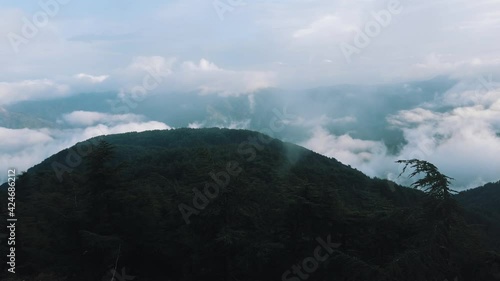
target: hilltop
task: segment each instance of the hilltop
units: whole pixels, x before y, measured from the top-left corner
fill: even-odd
[[[428,218],[424,192],[400,186],[390,181],[371,178],[337,161],[292,144],[253,131],[214,129],[182,129],[102,136],[75,145],[52,156],[20,176],[17,181],[17,215],[19,219],[18,272],[23,276],[38,276],[36,280],[102,280],[111,268],[123,269],[140,280],[281,280],[311,280],[360,280],[443,280],[457,275],[464,279],[491,275],[495,254],[486,255],[477,239],[459,219],[452,232],[457,246],[451,249],[454,264],[442,265],[451,257],[442,257],[434,243],[433,220]]]

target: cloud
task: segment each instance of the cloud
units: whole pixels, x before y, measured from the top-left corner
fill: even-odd
[[[119,91],[121,99],[126,95],[146,95],[160,93],[197,92],[204,95],[214,94],[222,96],[233,96],[251,94],[261,89],[275,86],[275,74],[270,71],[254,71],[225,69],[208,60],[202,58],[197,63],[190,60],[180,61],[173,57],[151,56],[139,56],[133,58],[130,64],[113,70],[107,75],[93,75],[82,72],[72,76],[58,76],[55,80],[47,79],[26,80],[15,82],[0,82],[0,105],[15,103],[27,100],[53,99],[88,92]]]
[[[17,82],[0,82],[0,104],[8,104],[26,100],[40,100],[61,97],[65,96],[69,94],[69,86],[63,84],[59,84],[49,79],[43,79],[41,80],[25,80]]]
[[[448,75],[452,77],[463,78],[470,78],[479,73],[489,72],[491,70],[500,66],[500,56],[483,55],[479,54],[473,57],[464,59],[449,54],[447,55],[432,53],[425,56],[422,61],[413,65],[411,72],[412,77],[417,78],[427,78],[442,75]]]
[[[321,127],[318,127],[313,130],[311,137],[306,141],[302,145],[316,152],[336,159],[344,163],[360,168],[367,168],[375,159],[386,154],[386,146],[381,142],[356,139],[347,134],[337,136],[328,132],[327,130]],[[374,177],[374,173],[366,169],[363,170],[368,174]]]
[[[132,62],[127,68],[127,70],[145,72],[149,72],[153,71],[159,73],[167,75],[172,73],[172,69],[173,65],[176,61],[176,58],[166,58],[159,56],[137,56],[139,57],[134,57]]]
[[[0,71],[0,106],[24,100],[37,100],[55,98],[86,92],[113,91],[130,94],[137,87],[148,88],[146,94],[193,92],[225,96],[247,95],[252,112],[259,112],[253,93],[262,88],[276,87],[293,90],[340,84],[369,84],[405,82],[442,75],[464,81],[445,94],[437,93],[435,99],[387,116],[387,125],[403,132],[406,143],[397,157],[418,156],[438,161],[445,171],[460,175],[464,166],[469,168],[462,174],[483,180],[492,179],[496,174],[490,171],[499,163],[489,157],[496,151],[498,127],[498,84],[470,80],[485,73],[500,74],[500,39],[492,35],[499,33],[500,1],[484,0],[402,1],[403,12],[392,20],[351,63],[347,63],[339,48],[341,42],[353,42],[356,30],[364,28],[376,12],[386,8],[387,1],[314,0],[256,1],[237,7],[226,14],[224,22],[220,20],[210,1],[188,0],[129,2],[123,10],[106,9],[104,1],[75,2],[65,7],[28,44],[21,46],[19,55],[15,55],[7,38],[8,32],[21,32],[24,17],[31,19],[39,7],[37,3],[11,2],[12,9],[0,9],[2,24],[0,28]],[[330,109],[319,107],[323,112],[292,121],[293,125],[318,138],[318,142],[306,142],[316,149],[342,157],[372,174],[387,175],[396,172],[391,156],[385,155],[378,140],[357,139],[354,134],[334,133],[333,126],[362,124],[363,113],[352,114],[361,104],[352,104],[353,111],[345,111],[346,116],[316,117]],[[112,116],[102,112],[72,112],[60,120],[71,126],[98,128],[97,124],[107,127],[128,126],[122,124],[141,124],[146,121],[135,115]],[[209,121],[190,122],[192,126],[247,126],[219,118],[215,113]],[[415,86],[402,89],[401,94],[428,96],[434,89]],[[49,146],[50,140],[34,134],[31,138]],[[464,175],[456,184],[468,185]],[[461,155],[472,156],[470,164]],[[357,146],[366,149],[358,153]],[[487,155],[480,161],[481,152]]]
[[[413,124],[417,125],[426,121],[436,120],[440,115],[428,110],[421,108],[417,108],[410,110],[404,110],[400,111],[397,115],[393,116],[389,116],[387,119],[389,124],[400,127],[403,126],[409,127]]]
[[[223,71],[219,67],[212,62],[209,61],[205,59],[201,59],[199,63],[197,64],[190,61],[184,62],[183,65],[184,69],[188,71]]]
[[[180,62],[175,58],[166,58],[158,56],[151,57],[142,57],[134,58],[132,64],[126,68],[118,71],[119,75],[126,77],[129,85],[128,88],[129,93],[134,87],[143,85],[146,83],[155,85],[152,90],[147,92],[165,92],[170,93],[178,91],[185,92],[198,92],[202,94],[216,94],[222,96],[232,96],[244,94],[250,94],[260,89],[271,87],[275,85],[273,72],[257,71],[233,70],[225,69],[208,60],[203,58],[196,62],[189,60]],[[130,82],[135,80],[135,84]]]
[[[336,118],[332,120],[333,123],[342,124],[350,123],[354,123],[357,122],[357,118],[354,116],[345,116],[347,117]]]
[[[100,83],[104,81],[108,78],[109,78],[109,75],[105,75],[95,76],[83,73],[82,73],[75,75],[75,78],[89,82],[94,84],[95,83]]]
[[[56,129],[14,129],[0,128],[0,133],[6,137],[6,142],[2,142],[0,146],[0,169],[6,171],[7,169],[14,168],[19,172],[24,171],[54,154],[77,143],[99,135],[115,134],[135,131],[140,132],[142,131],[172,129],[164,123],[153,121],[147,122],[125,122],[113,125],[106,125],[102,124],[81,128],[76,128],[60,130]],[[0,176],[0,183],[6,180],[5,175]]]
[[[98,41],[120,41],[125,42],[130,41],[130,38],[137,36],[137,32],[132,32],[120,34],[116,34],[113,32],[109,32],[111,33],[100,33],[82,34],[76,35],[69,38],[67,39],[70,41],[79,41],[83,42],[90,43]]]
[[[187,61],[182,64],[179,72],[175,73],[174,78],[178,78],[189,89],[201,91],[202,94],[217,94],[223,96],[228,96],[244,94],[250,94],[260,89],[271,87],[275,85],[274,78],[274,74],[270,72],[254,71],[238,71],[225,69],[221,68],[214,63],[202,58],[198,63]]]
[[[192,122],[188,124],[188,128],[196,129],[203,128],[211,128],[215,127],[219,128],[238,129],[249,129],[249,126],[251,122],[250,118],[245,120],[232,120],[225,122],[220,123],[211,121],[206,121],[200,122],[198,121]]]
[[[500,12],[496,11],[491,11],[489,12],[485,12],[479,15],[475,15],[472,19],[463,21],[459,26],[460,29],[471,29],[477,31],[481,31],[485,29],[486,28],[499,28],[500,26]]]
[[[140,132],[154,130],[168,130],[172,128],[164,123],[155,121],[150,121],[146,122],[135,122],[118,124],[113,126],[109,126],[101,124],[83,129],[82,135],[88,138],[104,134],[106,135],[111,134],[117,134],[129,132]]]
[[[0,144],[0,151],[4,152],[7,151],[12,151],[20,148],[26,146],[32,146],[41,144],[45,144],[54,140],[48,133],[48,130],[45,129],[41,130],[19,129],[11,129],[0,127],[0,134],[2,137],[2,141]]]
[[[206,109],[208,116],[207,120],[199,121],[195,121],[188,124],[188,128],[209,128],[213,127],[235,129],[249,129],[252,119],[240,119],[242,120],[231,118],[230,116],[226,116],[223,112],[221,112],[209,104]]]
[[[402,130],[407,143],[400,152],[400,156],[407,158],[421,158],[432,162],[448,174],[456,179],[455,184],[460,188],[471,188],[475,184],[498,180],[499,175],[500,159],[495,155],[500,155],[500,138],[498,134],[500,130],[500,88],[489,84],[491,90],[477,91],[477,85],[460,83],[444,95],[437,103],[448,110],[434,109],[415,108],[411,110],[401,111],[395,115],[388,117],[388,122]]]
[[[399,80],[408,81],[439,74],[463,76],[470,75],[478,70],[494,71],[498,66],[500,40],[490,34],[497,34],[500,28],[498,18],[499,2],[487,0],[469,1],[402,1],[403,11],[359,54],[359,59],[348,65],[338,47],[339,43],[353,41],[356,29],[361,29],[373,18],[373,14],[387,7],[387,1],[314,0],[310,1],[259,1],[236,7],[226,14],[224,22],[220,20],[211,2],[192,0],[163,2],[153,0],[147,4],[129,3],[127,9],[117,12],[96,1],[91,1],[85,6],[78,2],[61,8],[60,15],[51,19],[49,24],[27,46],[23,46],[21,55],[14,56],[5,35],[22,30],[22,17],[32,18],[32,12],[41,9],[36,3],[27,4],[15,3],[12,9],[0,9],[2,19],[0,52],[6,56],[0,57],[0,64],[11,67],[0,71],[4,81],[20,81],[44,76],[53,79],[65,73],[111,73],[123,67],[122,63],[136,57],[138,66],[153,57],[161,63],[162,58],[177,57],[179,65],[188,64],[186,72],[199,74],[204,67],[213,67],[201,78],[186,77],[182,85],[208,92],[221,91],[230,94],[246,92],[271,85],[281,87],[310,87],[342,83],[375,83]],[[89,11],[98,6],[103,13],[86,14],[78,11]],[[210,81],[214,72],[219,72],[216,81]],[[113,86],[128,86],[116,82]],[[171,68],[166,61],[165,71]],[[221,86],[228,82],[227,90]],[[177,27],[182,20],[182,30]],[[93,78],[87,77],[91,81],[100,81]],[[126,77],[119,82],[127,82]]]
[[[335,15],[326,15],[310,23],[307,27],[301,28],[295,31],[292,36],[295,38],[300,38],[312,35],[324,36],[326,35],[331,36],[340,34],[345,33],[351,33],[357,30],[355,25],[344,22],[339,16]]]
[[[496,103],[500,98],[500,82],[495,81],[491,75],[479,77],[471,81],[463,81],[456,84],[442,99],[441,104],[456,107],[471,105],[482,105],[487,107]]]
[[[391,179],[406,185],[412,181],[404,177],[397,178],[401,168],[393,162],[399,159],[422,159],[435,164],[442,172],[456,179],[452,182],[453,188],[460,190],[476,187],[487,182],[498,181],[500,173],[500,160],[497,155],[500,155],[500,84],[495,82],[491,77],[482,77],[475,80],[466,80],[459,82],[446,92],[434,95],[434,99],[408,109],[398,111],[386,117],[388,127],[402,132],[404,139],[396,153],[389,153],[385,143],[380,141],[356,138],[348,134],[335,134],[335,119],[322,116],[322,118],[299,118],[293,121],[294,125],[314,128],[301,144],[310,149],[327,156],[333,157],[346,164],[353,166],[368,175]]]
[[[325,114],[321,114],[320,116],[313,118],[309,116],[305,117],[301,116],[297,116],[294,120],[291,120],[288,124],[305,128],[310,128],[323,127],[331,125],[343,125],[357,122],[357,118],[354,116],[347,116],[335,118],[330,117]]]
[[[139,122],[145,119],[144,116],[137,115],[133,114],[124,114],[116,115],[104,113],[97,112],[81,111],[76,111],[69,113],[62,116],[62,120],[68,124],[74,126],[89,126],[97,124],[114,124],[126,122]]]

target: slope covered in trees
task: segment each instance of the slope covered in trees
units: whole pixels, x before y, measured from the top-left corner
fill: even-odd
[[[385,180],[373,179],[336,161],[297,146],[252,131],[219,129],[179,129],[168,131],[155,131],[105,136],[82,143],[53,156],[18,177],[17,184],[18,239],[17,252],[17,275],[29,280],[112,280],[112,273],[126,280],[427,280],[494,280],[499,277],[495,267],[499,257],[485,245],[486,241],[469,221],[463,220],[459,206],[445,233],[435,227],[443,220],[435,219],[429,196],[418,190],[402,187]],[[8,251],[2,238],[2,253]],[[5,208],[0,222],[5,223]]]
[[[489,183],[483,186],[477,188],[462,192],[456,196],[457,200],[467,209],[466,218],[470,223],[476,224],[477,227],[481,229],[481,233],[484,235],[484,239],[488,241],[488,245],[494,250],[498,252],[500,251],[500,181],[495,183]]]

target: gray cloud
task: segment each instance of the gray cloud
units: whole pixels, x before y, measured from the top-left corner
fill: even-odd
[[[69,86],[62,84],[58,84],[58,83],[48,79],[42,79],[40,80],[25,80],[17,82],[0,82],[0,105],[12,103],[27,100],[53,99],[65,96],[69,94]]]
[[[129,123],[136,122],[140,122],[144,120],[144,116],[137,115],[133,114],[116,114],[116,115],[104,113],[97,112],[81,111],[75,111],[70,113],[69,113],[62,116],[62,121],[72,126],[91,126],[97,124],[106,124],[111,125],[115,124],[128,122]]]
[[[0,30],[0,64],[6,67],[0,69],[0,105],[4,107],[22,101],[57,99],[86,92],[119,92],[119,99],[130,97],[135,86],[159,82],[146,93],[152,99],[134,108],[138,113],[116,115],[102,109],[106,103],[102,102],[99,109],[72,109],[59,113],[60,122],[79,129],[14,131],[4,128],[2,132],[15,140],[22,134],[29,136],[24,143],[35,148],[18,147],[16,142],[5,141],[3,149],[11,148],[10,161],[22,165],[40,160],[43,155],[30,150],[53,151],[87,135],[85,132],[101,128],[109,132],[140,128],[141,124],[149,128],[167,126],[146,121],[153,105],[173,103],[169,117],[189,127],[218,126],[258,129],[266,110],[275,105],[292,104],[300,116],[289,122],[290,140],[346,162],[371,175],[393,177],[399,169],[393,163],[394,159],[417,157],[432,161],[452,176],[457,177],[456,184],[461,187],[498,179],[496,154],[499,146],[498,84],[484,74],[500,75],[500,40],[494,35],[500,32],[500,2],[491,0],[401,1],[402,13],[392,16],[390,22],[348,63],[339,46],[344,43],[352,43],[380,11],[387,8],[389,1],[311,0],[250,1],[227,12],[222,21],[210,1],[192,0],[159,1],[153,0],[146,3],[123,2],[127,9],[119,12],[107,10],[104,2],[71,2],[22,48],[20,54],[14,54],[7,35],[22,30],[23,17],[31,18],[31,11],[40,9],[34,4],[20,3],[18,8],[0,8],[2,23]],[[232,99],[226,113],[217,108],[205,115],[206,107],[181,99],[180,94],[206,102],[220,102],[217,97],[235,98],[243,94],[243,100]],[[429,79],[440,75],[460,81],[447,91],[448,81],[417,83],[412,81]],[[171,116],[189,111],[189,116]],[[266,93],[280,93],[261,99]],[[50,149],[52,141],[61,144]],[[164,116],[153,110],[152,116]],[[35,160],[27,161],[30,154]],[[357,86],[331,86],[346,84]]]
[[[29,168],[61,150],[69,147],[78,142],[100,135],[114,134],[135,131],[143,131],[161,129],[170,129],[169,126],[163,123],[154,121],[137,122],[130,122],[121,116],[115,117],[123,121],[112,125],[98,124],[81,128],[59,129],[9,129],[0,127],[0,133],[6,141],[2,141],[0,145],[0,169],[5,171],[10,168],[15,168],[18,172],[25,171]],[[0,182],[5,182],[6,176],[0,176]],[[69,116],[75,116],[75,114]]]
[[[407,110],[402,110],[392,115],[387,116],[388,125],[403,132],[406,143],[395,156],[388,154],[385,145],[381,142],[357,139],[347,135],[336,135],[320,127],[315,129],[308,140],[303,143],[306,147],[328,156],[334,157],[347,164],[351,165],[372,176],[388,177],[406,184],[407,180],[394,178],[398,173],[400,167],[394,164],[394,160],[419,158],[436,164],[445,173],[455,178],[454,185],[459,190],[478,186],[487,182],[497,181],[500,176],[500,142],[500,88],[497,83],[492,83],[486,86],[480,83],[485,79],[479,79],[474,82],[461,82],[445,93],[439,96],[432,102],[426,102],[427,108],[417,107]]]

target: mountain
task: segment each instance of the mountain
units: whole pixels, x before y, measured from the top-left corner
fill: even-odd
[[[50,128],[55,126],[55,123],[44,119],[35,117],[25,114],[14,112],[9,111],[4,108],[0,107],[0,127],[12,129],[31,128]]]
[[[288,141],[300,144],[310,138],[309,131],[311,126],[321,125],[336,135],[348,134],[354,138],[376,141],[383,140],[390,152],[395,153],[406,143],[402,131],[391,128],[387,121],[387,117],[401,110],[411,109],[434,100],[455,85],[457,81],[444,77],[437,77],[429,80],[406,83],[371,85],[339,85],[327,87],[298,90],[277,89],[275,88],[260,90],[249,96],[204,95],[198,92],[152,93],[140,101],[123,101],[117,93],[110,92],[94,93],[86,93],[49,100],[23,101],[6,106],[7,110],[37,119],[46,120],[63,128],[73,126],[61,121],[64,115],[76,111],[85,111],[115,114],[132,113],[145,116],[147,120],[159,121],[175,128],[193,126],[210,127],[244,128],[258,131],[268,124],[276,111],[285,111],[293,117],[282,132],[276,133],[277,138],[287,136]]]
[[[466,208],[468,220],[477,224],[483,231],[485,235],[485,239],[489,241],[489,245],[496,251],[500,251],[500,240],[498,239],[500,236],[500,181],[493,183],[489,183],[483,186],[459,193],[456,197],[459,202]]]
[[[416,280],[497,280],[499,255],[482,246],[483,240],[472,223],[466,223],[459,213],[450,213],[446,222],[434,210],[435,203],[424,192],[400,186],[390,181],[371,178],[337,161],[292,144],[250,130],[208,129],[182,129],[113,135],[94,138],[57,153],[18,177],[16,184],[17,247],[16,258],[18,275],[27,280],[104,280],[113,278],[110,270],[115,270],[122,280]],[[1,223],[6,221],[6,204],[2,204]],[[0,241],[1,252],[8,251],[5,241]],[[2,202],[6,202],[6,194],[0,192]]]

